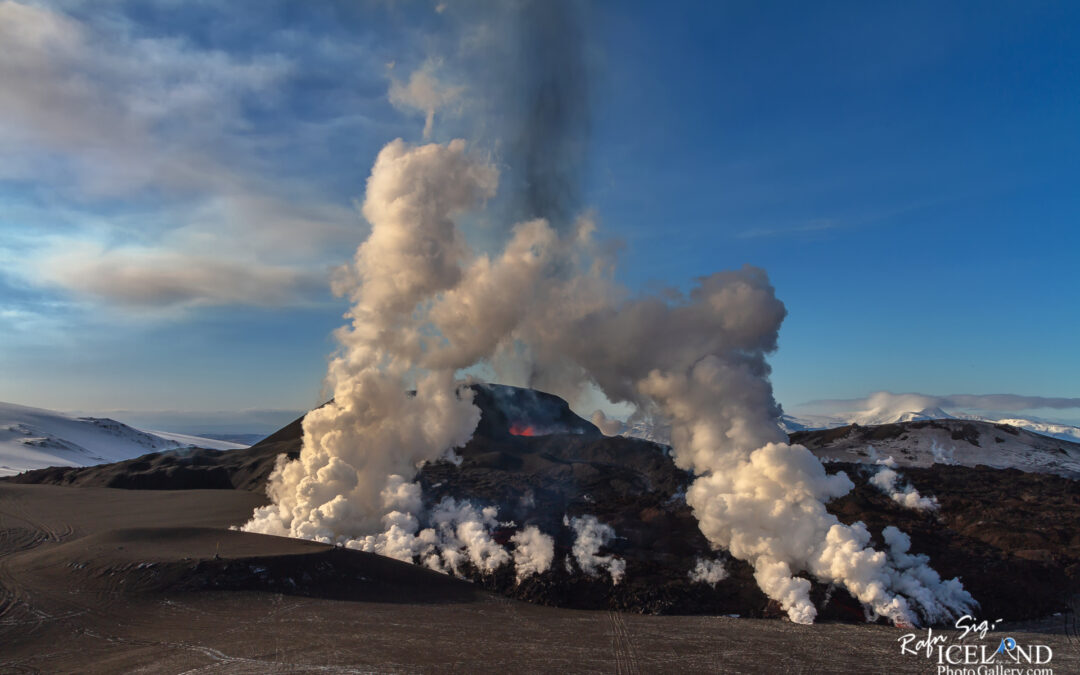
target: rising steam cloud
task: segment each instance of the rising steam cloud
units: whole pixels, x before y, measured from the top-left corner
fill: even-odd
[[[940,507],[936,497],[921,495],[916,488],[907,483],[901,485],[901,476],[895,468],[896,464],[895,460],[890,456],[883,459],[878,459],[874,462],[880,467],[871,477],[869,483],[888,496],[895,502],[904,507],[919,511],[935,511]],[[872,446],[869,449],[871,457],[877,456]],[[935,441],[934,448],[938,447]]]
[[[336,333],[341,347],[328,369],[335,400],[305,417],[303,450],[296,461],[280,459],[267,488],[273,504],[257,509],[244,529],[342,544],[453,572],[468,564],[483,573],[514,563],[518,579],[549,569],[555,552],[549,536],[532,528],[515,534],[512,556],[492,540],[497,511],[450,499],[426,511],[415,475],[420,464],[448,457],[471,437],[480,414],[455,376],[463,369],[479,363],[527,374],[527,384],[566,395],[595,386],[612,401],[633,403],[637,414],[670,425],[673,461],[696,476],[685,496],[712,547],[748,562],[762,591],[779,602],[794,622],[809,623],[817,616],[806,575],[847,589],[874,615],[909,625],[968,612],[975,603],[956,580],[942,581],[921,556],[910,555],[907,536],[891,527],[882,534],[885,550],[876,550],[864,524],[845,525],[826,510],[826,503],[854,488],[844,473],[830,475],[806,447],[790,444],[776,422],[781,412],[772,395],[766,355],[775,350],[785,312],[764,271],[749,266],[700,278],[686,294],[671,289],[655,296],[633,297],[612,280],[613,259],[594,239],[595,224],[588,217],[567,218],[564,206],[574,201],[552,176],[529,201],[528,219],[511,227],[500,254],[470,251],[457,221],[495,195],[499,172],[486,159],[466,152],[464,141],[414,146],[397,139],[380,151],[369,178],[363,212],[373,228],[349,267],[336,276],[335,290],[351,299],[350,322]],[[586,573],[604,568],[616,583],[628,572],[620,559],[598,553],[613,534],[587,516],[567,522],[575,532],[574,561]],[[557,99],[544,104],[560,116],[573,106]],[[533,157],[539,175],[563,166]],[[708,567],[700,575],[705,582],[719,578],[722,568]],[[559,204],[533,204],[550,190]]]
[[[713,587],[728,576],[727,570],[722,561],[699,558],[695,563],[695,567],[691,569],[688,575],[689,579],[693,582],[705,583]]]
[[[595,516],[587,515],[586,516],[570,518],[564,517],[564,524],[572,528],[575,534],[572,552],[572,557],[578,568],[585,574],[592,577],[598,576],[601,571],[606,571],[615,585],[619,584],[626,572],[626,561],[613,555],[601,555],[600,550],[616,538],[615,530],[611,526],[600,522]],[[572,570],[573,566],[568,558],[566,564],[568,572]]]

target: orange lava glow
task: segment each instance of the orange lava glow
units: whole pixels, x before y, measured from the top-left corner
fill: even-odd
[[[512,435],[532,437],[536,435],[536,430],[533,426],[524,424],[519,422],[515,422],[510,425],[509,431]]]

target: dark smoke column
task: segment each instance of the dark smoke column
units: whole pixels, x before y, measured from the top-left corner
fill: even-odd
[[[515,31],[519,47],[512,60],[513,70],[504,81],[505,104],[511,113],[506,119],[509,126],[503,133],[508,145],[507,158],[516,181],[515,221],[545,217],[556,229],[562,229],[580,212],[582,201],[582,183],[587,164],[591,117],[586,32],[582,29],[589,3],[563,0],[531,0],[515,20]]]

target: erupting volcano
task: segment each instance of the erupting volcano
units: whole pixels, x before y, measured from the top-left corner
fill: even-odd
[[[529,437],[539,435],[539,432],[531,425],[520,422],[515,422],[510,425],[509,432],[511,435],[518,436],[524,436]]]
[[[500,171],[482,155],[468,152],[464,141],[414,146],[398,139],[381,150],[369,178],[363,212],[372,225],[371,235],[357,250],[354,267],[338,276],[336,291],[351,298],[350,324],[336,332],[341,346],[328,369],[334,400],[305,417],[303,447],[297,459],[280,458],[267,487],[273,504],[256,509],[244,530],[309,539],[374,552],[458,575],[471,569],[487,575],[512,565],[519,581],[549,571],[559,530],[529,524],[514,535],[512,551],[498,544],[491,535],[503,516],[498,506],[472,502],[470,495],[447,496],[433,505],[417,477],[421,467],[441,461],[462,462],[455,450],[467,444],[483,423],[476,396],[498,399],[503,416],[498,433],[528,440],[543,428],[597,435],[595,426],[558,420],[566,405],[538,405],[535,391],[465,386],[460,373],[476,367],[530,374],[527,384],[544,386],[574,402],[600,398],[634,408],[633,419],[651,419],[671,427],[671,452],[662,459],[690,475],[684,499],[713,550],[751,565],[757,585],[796,622],[812,623],[817,614],[810,578],[845,589],[873,616],[904,624],[944,621],[970,611],[976,603],[957,579],[943,581],[924,557],[909,553],[910,539],[895,527],[886,527],[878,540],[862,522],[844,524],[825,507],[855,487],[844,472],[831,473],[803,446],[790,444],[777,422],[781,412],[772,395],[766,356],[776,349],[778,331],[786,313],[763,270],[749,266],[700,278],[688,294],[672,289],[635,298],[613,280],[611,249],[597,243],[594,220],[584,216],[561,226],[539,217],[511,225],[504,249],[496,255],[470,250],[457,222],[495,194]],[[591,514],[576,516],[525,509],[523,522],[559,523],[577,533],[565,565],[592,576],[604,570],[614,584],[633,571],[622,558],[600,552],[621,535]],[[515,499],[526,504],[536,498],[522,492]]]

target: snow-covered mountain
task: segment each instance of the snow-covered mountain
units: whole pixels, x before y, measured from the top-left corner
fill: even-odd
[[[1052,438],[1002,423],[959,419],[936,419],[911,421],[875,426],[850,425],[826,429],[798,431],[792,434],[792,441],[804,445],[822,460],[871,464],[891,456],[896,466],[926,467],[936,464],[1018,469],[1025,472],[1054,474],[1074,479],[1080,478],[1080,444],[1064,440]]]
[[[84,466],[119,461],[154,452],[192,447],[215,449],[236,449],[248,447],[240,444],[187,435],[162,432],[145,432],[108,418],[74,417],[54,411],[0,402],[0,476],[16,474],[26,470],[55,466]]]
[[[853,424],[868,426],[927,420],[945,420],[958,419],[1008,425],[1052,438],[1074,442],[1080,442],[1080,427],[1034,419],[1011,416],[989,416],[961,413],[949,413],[938,406],[915,411],[907,411],[896,409],[877,409],[827,415],[783,415],[779,422],[781,427],[788,433],[807,430],[836,428]]]
[[[1080,442],[1080,427],[1034,419],[1011,417],[999,417],[993,418],[968,415],[957,415],[956,417],[962,419],[969,419],[994,422],[1000,424],[1004,424],[1019,428],[1038,434],[1049,437],[1072,442]]]

